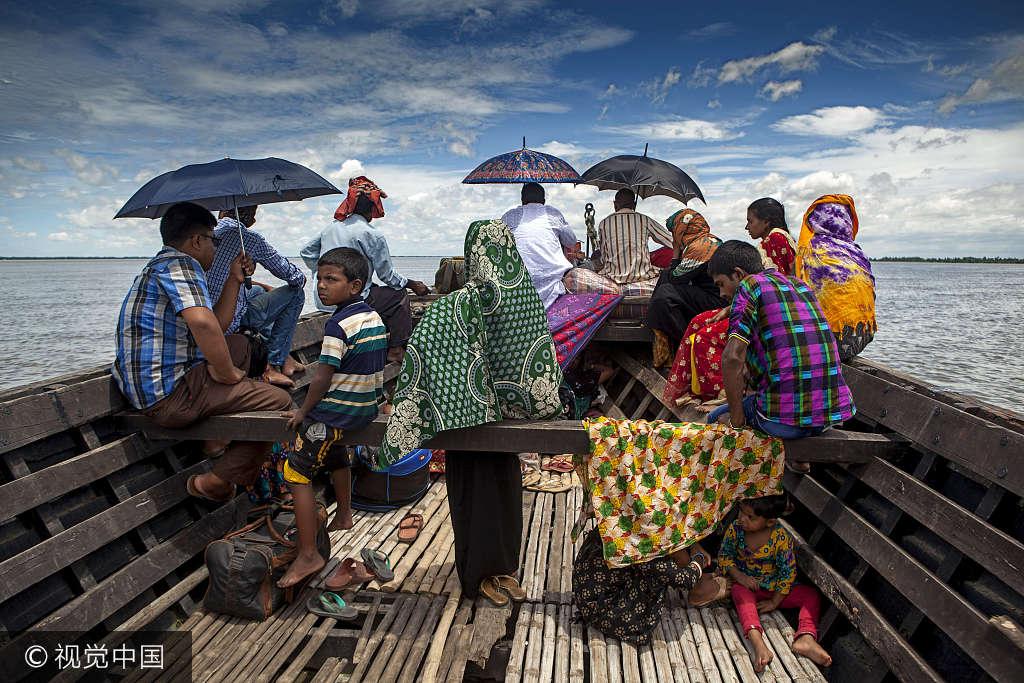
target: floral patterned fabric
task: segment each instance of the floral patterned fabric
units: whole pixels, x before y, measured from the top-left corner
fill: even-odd
[[[763,437],[750,430],[736,430],[720,424],[674,423],[622,420],[603,417],[584,421],[592,447],[586,467],[588,498],[602,538],[604,561],[611,567],[622,567],[660,557],[699,541],[715,529],[735,501],[780,493],[784,462],[783,443],[778,439]]]
[[[796,577],[796,564],[793,539],[781,525],[776,524],[772,529],[768,542],[758,548],[750,548],[746,542],[745,533],[738,522],[734,522],[724,534],[718,557],[718,566],[723,573],[732,567],[738,568],[740,572],[758,580],[758,588],[786,595],[791,591]]]
[[[724,388],[721,364],[722,353],[726,344],[729,322],[727,318],[714,322],[709,322],[720,310],[711,310],[696,315],[689,324],[675,357],[663,395],[666,401],[674,401],[682,396],[691,395],[703,400],[717,398]]]
[[[558,392],[562,377],[543,305],[516,248],[514,235],[501,220],[473,222],[466,236],[465,249],[467,281],[464,287],[437,300],[427,309],[409,341],[395,391],[394,405],[378,460],[378,467],[384,469],[440,432],[514,418],[557,418],[563,411]]]
[[[795,271],[795,262],[797,245],[792,236],[785,230],[774,228],[759,242],[758,249],[762,256],[763,266],[767,268],[775,268],[787,275],[793,275]]]

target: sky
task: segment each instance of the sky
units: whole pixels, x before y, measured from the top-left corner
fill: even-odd
[[[811,2],[628,3],[485,0],[292,0],[165,0],[155,2],[7,2],[0,5],[0,256],[148,256],[159,249],[158,221],[111,218],[142,183],[167,170],[217,159],[276,156],[307,165],[343,189],[352,175],[369,175],[388,195],[385,217],[375,222],[397,255],[457,255],[471,220],[496,217],[518,202],[518,185],[462,185],[460,179],[486,158],[526,145],[567,159],[580,172],[610,155],[643,152],[676,163],[697,181],[708,203],[690,201],[722,239],[744,238],[745,206],[763,195],[781,200],[795,229],[810,202],[824,193],[851,193],[860,217],[859,241],[869,255],[1024,256],[1024,11],[1019,3],[975,2],[948,12],[926,2],[859,1],[837,13]],[[291,255],[328,225],[341,196],[262,206],[256,226],[283,253]],[[584,237],[583,207],[594,201],[599,218],[611,211],[612,193],[585,186],[548,185],[548,203],[561,209],[580,237]],[[661,221],[681,206],[672,199],[652,198],[637,207]]]

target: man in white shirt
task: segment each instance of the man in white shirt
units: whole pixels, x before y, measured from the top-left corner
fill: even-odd
[[[622,285],[656,280],[661,271],[651,263],[649,241],[653,239],[657,243],[672,249],[672,236],[666,228],[650,217],[636,211],[636,197],[632,190],[624,187],[616,193],[614,203],[615,212],[602,220],[598,228],[602,265],[600,273]]]
[[[578,239],[559,210],[545,204],[545,195],[543,187],[536,183],[526,183],[521,191],[522,205],[511,209],[503,215],[502,219],[514,234],[517,248],[545,308],[549,308],[558,297],[566,293],[562,278],[573,266],[566,256],[566,252],[578,256]]]

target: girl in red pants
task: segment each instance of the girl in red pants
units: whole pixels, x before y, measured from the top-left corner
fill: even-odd
[[[796,568],[792,537],[776,521],[791,508],[786,494],[754,499],[740,504],[738,518],[725,532],[718,558],[719,568],[733,580],[732,597],[743,629],[755,649],[754,669],[761,673],[774,657],[765,643],[759,615],[780,608],[795,608],[799,609],[798,624],[792,649],[796,654],[808,657],[820,666],[826,667],[831,664],[831,656],[817,643],[817,625],[820,608],[819,595],[813,587],[795,584]]]

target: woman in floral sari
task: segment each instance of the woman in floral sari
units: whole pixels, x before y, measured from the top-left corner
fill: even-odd
[[[440,432],[514,418],[548,419],[563,415],[558,392],[562,377],[544,308],[517,250],[513,234],[501,220],[473,222],[465,240],[466,285],[434,302],[426,311],[411,336],[397,384],[393,406],[378,464],[385,467]],[[520,600],[523,593],[513,576],[518,571],[522,529],[522,492],[520,463],[516,453],[445,451],[446,483],[454,533],[455,561],[465,597],[475,598],[478,592],[498,601],[506,594]]]
[[[694,316],[685,331],[675,357],[663,396],[668,402],[689,396],[700,402],[721,398],[724,387],[721,370],[721,356],[727,340],[728,322],[728,307],[704,312]],[[772,198],[762,198],[752,203],[748,209],[747,231],[753,237],[760,240],[759,250],[766,265],[789,275],[794,271],[795,245],[786,225],[783,205]]]

